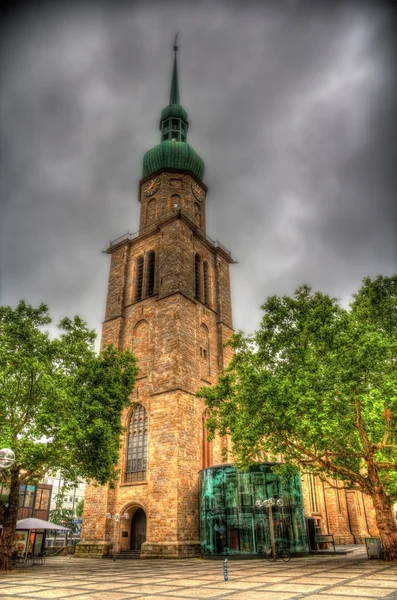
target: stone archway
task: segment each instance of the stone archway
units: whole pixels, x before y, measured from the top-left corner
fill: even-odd
[[[142,505],[135,504],[123,506],[122,514],[128,513],[129,517],[128,519],[121,519],[120,526],[120,534],[119,538],[120,550],[122,552],[128,552],[132,550],[139,553],[141,546],[146,540],[146,512]]]
[[[131,519],[130,540],[130,548],[132,551],[141,552],[142,545],[146,540],[146,527],[147,519],[145,511],[141,508],[137,509]]]

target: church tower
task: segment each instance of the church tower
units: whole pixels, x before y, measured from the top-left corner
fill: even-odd
[[[234,262],[228,250],[206,235],[206,187],[203,181],[205,163],[187,142],[189,126],[188,115],[180,102],[177,62],[178,46],[174,45],[174,59],[169,104],[162,110],[160,120],[161,142],[144,155],[142,179],[139,184],[140,220],[138,233],[125,235],[112,243],[107,251],[111,258],[106,310],[102,333],[102,346],[111,343],[121,350],[129,347],[138,358],[139,374],[130,407],[122,416],[125,433],[119,459],[120,478],[115,488],[89,486],[86,493],[82,535],[76,554],[83,556],[102,556],[108,553],[111,543],[119,551],[131,550],[143,557],[181,557],[199,554],[198,471],[222,460],[222,439],[209,444],[205,427],[204,402],[195,395],[199,387],[216,384],[220,372],[230,358],[231,350],[223,347],[233,331],[229,273],[229,265]]]

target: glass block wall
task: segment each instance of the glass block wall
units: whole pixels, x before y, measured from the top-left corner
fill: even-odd
[[[200,471],[200,534],[201,552],[205,555],[260,554],[267,551],[270,546],[269,509],[255,506],[257,500],[263,501],[271,498],[284,500],[284,507],[274,505],[270,510],[273,519],[276,543],[284,546],[292,553],[308,552],[304,517],[302,491],[299,475],[294,476],[286,483],[272,472],[273,463],[263,463],[254,466],[247,472],[239,472],[231,465],[214,466]]]

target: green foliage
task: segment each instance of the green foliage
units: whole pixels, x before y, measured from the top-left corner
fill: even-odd
[[[239,332],[230,340],[236,354],[216,386],[199,390],[198,395],[205,398],[210,411],[209,428],[212,435],[218,430],[220,434],[230,433],[238,465],[243,468],[253,463],[259,452],[282,453],[287,464],[298,464],[317,473],[344,480],[346,485],[373,495],[375,488],[382,489],[391,500],[397,498],[397,275],[390,277],[365,278],[348,311],[341,307],[336,299],[312,290],[306,285],[297,289],[293,297],[270,296],[262,307],[264,313],[260,327],[252,337]]]
[[[76,508],[76,515],[78,518],[82,518],[84,509],[84,500],[83,498],[77,503]]]
[[[11,447],[16,455],[20,482],[38,482],[47,471],[61,469],[63,475],[68,481],[77,482],[78,478],[93,478],[102,485],[115,478],[122,429],[120,418],[122,409],[129,405],[129,396],[132,392],[137,372],[136,358],[127,350],[120,352],[108,345],[98,356],[94,349],[95,335],[78,316],[64,319],[59,323],[60,336],[52,340],[44,328],[51,322],[46,304],[35,309],[22,301],[16,308],[0,307],[0,447]]]
[[[65,485],[59,489],[58,494],[55,495],[55,508],[51,510],[49,514],[49,518],[50,522],[55,524],[62,525],[71,530],[72,533],[76,533],[79,528],[74,522],[74,514],[72,509],[69,509],[64,506],[67,496],[74,487],[70,485]]]

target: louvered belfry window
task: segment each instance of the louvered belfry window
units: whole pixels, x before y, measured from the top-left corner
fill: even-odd
[[[209,306],[209,291],[208,270],[208,263],[204,260],[203,267],[203,275],[204,299],[204,303]]]
[[[127,451],[126,459],[125,480],[126,483],[137,481],[142,481],[146,479],[147,459],[148,425],[147,413],[145,409],[141,404],[137,404],[133,411],[130,419],[128,428]]]
[[[201,287],[200,272],[201,260],[199,255],[196,255],[195,258],[195,297],[200,300],[201,300]]]
[[[144,258],[145,257],[141,256],[137,258],[136,269],[136,291],[135,300],[138,301],[142,299],[143,287],[144,262]]]
[[[147,296],[150,296],[154,294],[155,282],[155,251],[149,251],[147,259]]]

